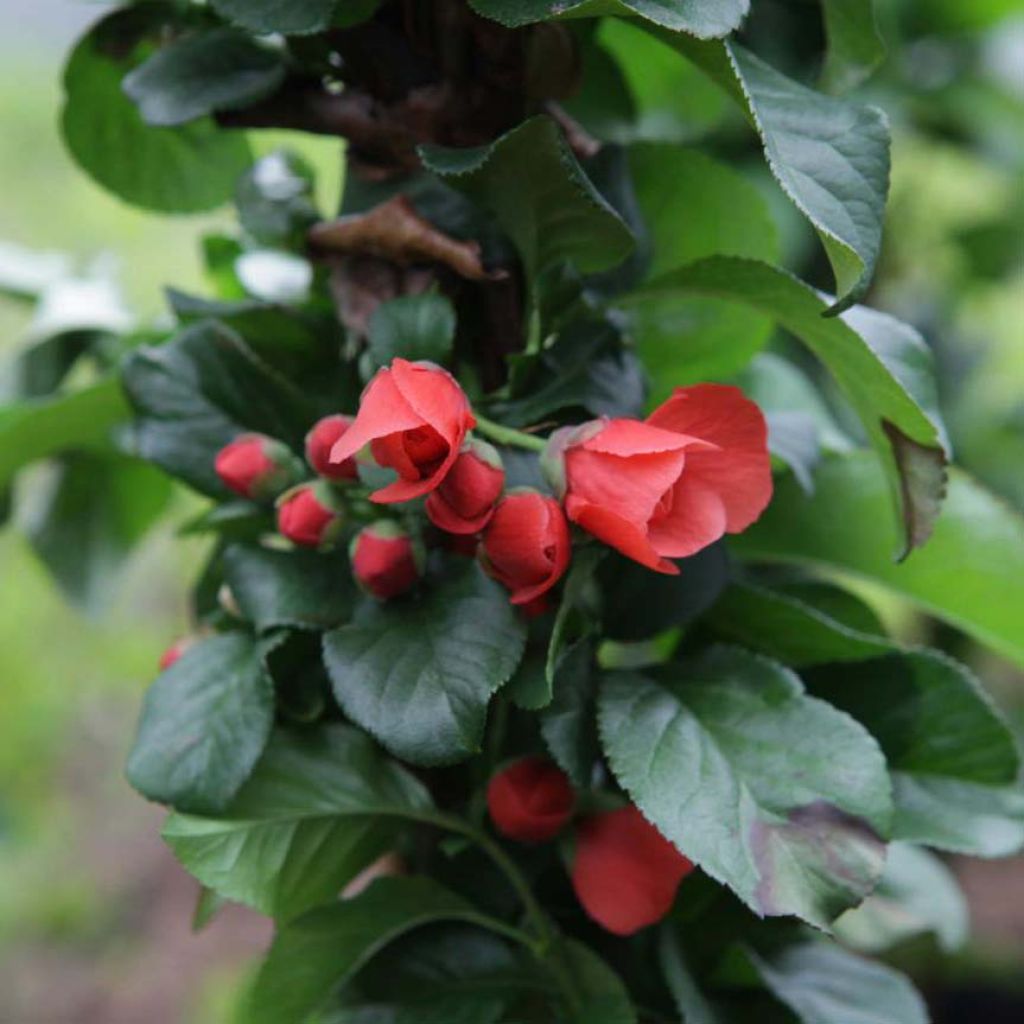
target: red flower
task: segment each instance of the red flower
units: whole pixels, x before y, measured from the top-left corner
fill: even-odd
[[[565,572],[570,560],[571,544],[569,528],[560,506],[554,499],[525,488],[511,491],[499,502],[483,535],[479,555],[484,570],[512,591],[511,602],[518,605],[528,604],[555,585]]]
[[[279,532],[298,546],[319,547],[336,539],[343,523],[342,513],[331,495],[327,484],[304,484],[283,496],[277,508],[277,523]]]
[[[635,806],[629,807],[588,817],[579,825],[571,878],[577,896],[588,915],[605,929],[617,935],[627,936],[662,919],[671,908],[680,882],[695,866],[686,858],[645,819]]]
[[[376,598],[384,600],[398,596],[410,590],[422,576],[422,560],[418,549],[407,532],[390,520],[381,520],[363,528],[354,538],[350,547],[350,558],[354,577],[361,587]]]
[[[533,756],[524,758],[510,765],[492,777],[487,790],[487,799],[490,816],[497,830],[509,838],[523,842],[537,843],[549,840],[559,833],[571,818],[575,804],[575,793],[567,776],[547,757]]]
[[[690,556],[726,534],[741,532],[756,520],[771,499],[772,485],[765,420],[759,408],[734,387],[710,384],[679,389],[643,422],[621,419],[590,425],[564,448],[566,484],[565,505],[568,518],[621,553],[657,571],[673,574],[680,570],[668,560]]]
[[[164,651],[159,660],[158,664],[160,671],[165,671],[178,661],[189,647],[194,643],[194,638],[187,636],[178,639]]]
[[[355,422],[333,446],[330,456],[331,463],[341,463],[369,444],[374,459],[381,465],[395,470],[400,479],[372,493],[372,500],[386,503],[404,501],[426,494],[438,487],[456,460],[466,434],[475,424],[467,398],[453,377],[441,368],[425,362],[412,363],[397,357],[389,367],[380,369],[364,391]]]
[[[357,466],[353,457],[334,464],[330,460],[330,454],[334,445],[345,433],[354,421],[353,417],[339,414],[325,417],[318,421],[306,436],[305,448],[307,461],[313,470],[320,476],[333,480],[354,480],[358,478]]]
[[[271,438],[258,434],[243,434],[220,450],[215,459],[214,468],[223,483],[234,492],[246,498],[261,500],[272,498],[295,482],[299,477],[300,467],[298,461],[285,445]]]
[[[500,456],[494,447],[483,441],[472,439],[465,442],[457,458],[438,488],[428,496],[425,509],[430,520],[441,529],[453,534],[476,534],[486,525],[503,490],[505,475]]]

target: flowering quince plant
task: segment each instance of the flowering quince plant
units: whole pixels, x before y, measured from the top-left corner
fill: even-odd
[[[1014,537],[1014,526],[948,464],[926,343],[909,327],[857,305],[873,274],[889,177],[886,122],[873,108],[791,82],[751,52],[763,46],[744,2],[561,4],[524,0],[211,3],[130,5],[107,14],[81,40],[67,65],[64,131],[73,156],[98,182],[140,207],[187,212],[234,200],[240,230],[205,240],[210,295],[170,294],[176,327],[164,338],[132,339],[109,389],[119,404],[111,420],[130,452],[207,499],[186,530],[210,543],[191,601],[194,629],[167,650],[145,700],[126,775],[139,793],[170,808],[162,836],[200,888],[199,925],[231,900],[273,917],[276,937],[236,1010],[240,1024],[355,1024],[424,1021],[467,1024],[612,1024],[789,1019],[815,1024],[863,1020],[924,1024],[925,1008],[904,976],[859,954],[936,926],[915,880],[946,887],[937,903],[959,906],[934,849],[994,856],[1021,846],[1019,758],[1010,732],[969,671],[945,654],[898,643],[842,580],[871,578],[1020,660],[1019,624],[973,596],[1024,563],[1018,545],[992,555],[960,510],[988,517],[985,536]],[[741,106],[753,148],[734,166],[656,135],[671,118],[635,87],[649,62],[679,71],[679,96],[703,73]],[[744,171],[759,150],[836,271],[833,299],[779,265],[772,212]],[[311,167],[283,150],[253,161],[247,135],[278,126],[348,139],[339,216],[323,215]],[[948,486],[951,509],[928,544]]]

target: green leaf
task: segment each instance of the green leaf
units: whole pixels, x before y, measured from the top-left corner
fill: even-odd
[[[676,32],[685,32],[701,38],[723,36],[738,28],[749,8],[749,0],[603,0],[479,0],[470,0],[470,5],[479,13],[509,27],[516,27],[544,20],[611,15],[629,16],[634,15]]]
[[[255,33],[308,34],[322,31],[330,26],[335,7],[352,6],[354,0],[344,0],[339,5],[339,0],[211,0],[212,7],[222,17]]]
[[[861,958],[832,943],[820,941],[808,941],[790,945],[770,953],[758,953],[748,949],[748,956],[769,990],[794,1013],[802,1024],[928,1024],[929,1018],[923,1000],[905,976],[885,965]]]
[[[726,1015],[720,1012],[702,990],[696,979],[675,929],[670,925],[662,928],[659,935],[658,950],[659,964],[674,1002],[685,1024],[729,1024]]]
[[[149,125],[168,126],[180,125],[220,110],[233,109],[251,104],[274,91],[284,79],[285,67],[279,55],[240,32],[225,27],[186,35],[161,48],[124,78],[123,91],[136,104],[144,121]]]
[[[127,558],[167,508],[171,496],[170,481],[150,466],[112,454],[75,453],[62,457],[45,483],[33,496],[32,514],[25,528],[32,545],[68,598],[88,609],[101,609],[114,593],[113,583]]]
[[[823,244],[834,271],[838,299],[826,312],[837,315],[860,298],[870,284],[881,243],[884,208],[889,185],[890,137],[887,119],[882,111],[818,93],[790,80],[735,43],[722,41],[701,41],[685,35],[653,30],[660,38],[692,61],[737,102],[762,140],[769,167],[784,192],[813,225]]]
[[[644,303],[654,298],[706,293],[750,305],[773,317],[778,324],[798,337],[827,367],[858,414],[886,469],[892,497],[902,511],[905,534],[896,549],[905,553],[927,541],[939,510],[945,483],[946,435],[938,409],[931,351],[914,329],[884,314],[856,306],[837,319],[823,319],[827,304],[810,288],[781,270],[750,260],[722,257],[700,261],[667,274],[634,293],[631,302]]]
[[[443,580],[432,582],[419,598],[382,604],[367,600],[351,623],[324,635],[324,657],[336,696],[345,713],[397,756],[418,766],[456,762],[478,751],[490,696],[512,676],[522,656],[527,628],[500,585],[486,577],[474,562],[454,568]]]
[[[127,763],[127,776],[132,786],[149,799],[195,813],[215,813],[225,808],[251,773],[264,748],[273,723],[273,685],[262,663],[260,650],[248,634],[232,633],[207,639],[190,647],[148,690],[143,706],[136,741]]]
[[[798,678],[780,665],[736,649],[715,648],[696,661],[673,665],[649,674],[616,673],[607,675],[599,695],[599,723],[603,746],[616,777],[643,812],[686,855],[762,915],[792,914],[823,927],[870,892],[881,875],[885,851],[878,835],[887,833],[892,813],[891,788],[881,751],[867,732],[847,715],[805,694]]]
[[[876,891],[859,907],[847,912],[836,923],[835,932],[842,942],[866,953],[879,953],[914,936],[930,932],[934,933],[945,952],[952,952],[964,945],[969,933],[968,908],[955,876],[939,858],[925,850],[903,843],[894,843],[889,846],[885,871]]]
[[[821,608],[784,593],[738,583],[729,589],[707,618],[720,634],[797,666],[827,663],[827,667],[809,677],[811,691],[846,711],[863,724],[881,744],[893,776],[895,807],[891,836],[985,856],[1011,851],[1024,842],[1024,791],[1013,786],[1021,764],[1011,732],[968,669],[935,651],[905,648],[881,636],[848,626]]]
[[[540,714],[540,729],[546,745],[553,758],[579,789],[586,789],[590,786],[594,765],[600,753],[596,722],[594,666],[594,652],[590,642],[583,639],[567,650],[559,660],[553,682],[553,698]]]
[[[822,0],[825,28],[828,41],[828,47],[820,85],[826,92],[843,93],[859,85],[872,74],[885,56],[885,46],[875,21],[874,0]]]
[[[386,946],[415,929],[439,921],[461,921],[491,929],[495,924],[458,896],[426,878],[396,877],[379,879],[358,897],[317,909],[280,928],[248,996],[240,1024],[304,1024],[312,1012],[323,1006],[332,992],[349,980]]]
[[[208,818],[176,813],[167,818],[162,835],[185,868],[210,889],[276,918],[289,918],[329,899],[393,843],[396,821],[429,819],[433,808],[429,794],[414,778],[384,756],[368,737],[348,726],[334,725],[314,730],[276,730],[251,777],[222,815]]]
[[[772,503],[759,521],[746,533],[730,540],[730,548],[748,559],[799,563],[830,571],[841,571],[879,584],[968,633],[1020,665],[1024,665],[1024,637],[1019,625],[1024,619],[1024,595],[1019,584],[1024,577],[1024,520],[960,471],[951,470],[945,507],[929,545],[898,566],[888,557],[896,536],[886,516],[886,483],[875,459],[865,452],[824,458],[816,475],[816,494],[810,499],[789,479],[778,480]]]
[[[442,364],[447,363],[451,355],[456,326],[455,312],[450,301],[443,295],[436,293],[425,293],[420,295],[404,296],[381,303],[374,311],[369,322],[369,354],[372,371],[389,364],[397,356],[413,361],[424,360]]]
[[[628,227],[587,178],[555,122],[544,115],[529,119],[488,146],[454,149],[423,145],[419,152],[427,169],[492,213],[515,244],[531,282],[544,270],[563,261],[571,261],[581,273],[592,273],[607,269],[627,258],[635,243]]]
[[[666,145],[632,146],[629,157],[639,206],[651,232],[654,256],[650,274],[655,277],[684,264],[715,255],[745,256],[773,263],[779,258],[777,230],[767,204],[758,189],[734,169],[695,150]],[[684,298],[669,295],[659,302],[656,297],[629,309],[631,333],[653,383],[652,405],[664,400],[675,386],[725,377],[740,371],[767,341],[772,329],[771,319],[762,312],[704,296],[691,295]]]
[[[562,989],[563,995],[556,1006],[558,1011],[557,1024],[636,1024],[637,1016],[628,992],[622,981],[603,959],[582,943],[568,938],[560,938],[548,952],[548,960],[553,981]]]
[[[306,231],[319,217],[314,197],[315,179],[313,169],[300,155],[286,150],[276,150],[260,159],[239,181],[235,193],[235,203],[241,225],[246,233],[260,245],[285,247],[299,252],[304,251]]]
[[[603,597],[602,632],[610,639],[628,642],[644,641],[674,627],[680,626],[699,616],[715,602],[728,580],[729,567],[724,544],[714,544],[688,559],[676,560],[681,574],[672,576],[654,572],[617,554],[612,554],[601,566],[598,575]]]
[[[355,597],[355,591],[347,556],[344,552],[323,553],[307,550],[282,550],[244,544],[233,544],[223,552],[224,578],[244,617],[261,631],[285,626],[311,630],[328,629],[346,620],[351,613]]]
[[[218,206],[230,197],[236,180],[250,163],[250,151],[244,134],[223,131],[206,118],[178,127],[153,127],[145,123],[135,105],[122,90],[122,80],[145,52],[145,41],[175,17],[175,7],[162,3],[146,3],[118,10],[99,21],[82,39],[72,53],[64,74],[65,103],[62,115],[63,138],[77,163],[99,184],[133,205],[157,211],[179,213],[206,211]]]
[[[301,450],[304,435],[316,418],[305,399],[288,380],[274,372],[250,350],[236,333],[217,323],[203,322],[187,328],[167,344],[136,349],[125,363],[122,373],[124,385],[136,410],[135,439],[137,453],[206,494],[224,496],[224,488],[214,470],[214,459],[218,450],[244,431],[258,431],[287,442],[296,450]]]
[[[31,462],[72,449],[109,451],[112,428],[128,419],[130,412],[117,377],[108,377],[80,390],[41,399],[22,401],[0,408],[0,489],[5,488],[17,471]]]

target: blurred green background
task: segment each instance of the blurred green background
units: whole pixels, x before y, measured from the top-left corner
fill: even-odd
[[[67,606],[17,528],[0,533],[0,986],[0,1024],[204,1024],[227,1020],[227,1003],[248,958],[267,941],[267,925],[233,908],[198,938],[189,933],[194,888],[157,837],[161,814],[132,793],[120,775],[139,702],[162,649],[186,628],[185,588],[202,550],[175,537],[169,524],[152,535],[121,577],[109,608],[92,618]],[[884,36],[903,41],[864,94],[884,106],[894,121],[894,173],[887,242],[871,302],[921,327],[940,355],[944,403],[959,461],[1012,505],[1024,509],[1024,4],[999,0],[879,0]],[[199,218],[159,218],[124,206],[84,179],[62,149],[57,130],[62,56],[77,33],[97,15],[101,5],[72,0],[0,0],[0,263],[3,243],[68,254],[81,269],[113,260],[127,307],[145,321],[162,316],[162,286],[202,291],[198,244],[202,231],[231,223],[228,213]],[[968,950],[943,958],[931,949],[907,951],[920,980],[988,991],[1024,983],[1024,859],[997,864],[954,863],[970,899],[976,934]],[[965,652],[1018,723],[1024,726],[1024,686],[1019,675],[991,657]],[[340,152],[331,140],[290,140],[318,167],[321,209],[330,209],[339,186]],[[33,307],[0,299],[0,357],[32,329]],[[928,628],[897,604],[874,595],[889,622],[908,637]],[[808,5],[754,0],[763,19],[817,16]],[[779,210],[794,265],[810,243],[800,222]],[[256,141],[261,152],[282,141],[276,136]]]

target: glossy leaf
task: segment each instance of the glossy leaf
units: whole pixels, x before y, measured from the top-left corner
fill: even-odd
[[[780,479],[772,502],[764,516],[748,532],[729,541],[731,548],[745,557],[759,560],[795,562],[827,570],[840,570],[877,583],[970,634],[1017,663],[1024,666],[1024,638],[1019,627],[1024,613],[1024,597],[1018,582],[1024,578],[1024,524],[1020,516],[957,469],[951,471],[945,507],[929,544],[898,566],[889,557],[896,536],[885,516],[886,483],[876,462],[868,453],[859,452],[825,458],[817,471],[814,497],[803,496],[791,480]]]
[[[540,716],[540,729],[546,745],[553,758],[579,789],[586,789],[590,784],[593,767],[599,756],[595,705],[596,685],[593,647],[589,642],[582,640],[566,651],[559,660],[553,682],[553,697]]]
[[[886,469],[891,493],[902,512],[905,536],[894,547],[904,553],[928,540],[938,514],[945,484],[946,435],[938,409],[931,351],[914,329],[886,315],[857,306],[839,318],[823,319],[827,304],[817,293],[783,271],[755,261],[723,257],[704,260],[666,274],[634,294],[632,301],[641,303],[650,298],[708,293],[752,306],[772,316],[778,324],[795,335],[825,364],[859,416]]]
[[[413,361],[425,360],[443,364],[449,360],[455,335],[456,323],[455,313],[450,301],[441,294],[427,293],[422,295],[404,296],[381,303],[374,311],[369,321],[369,353],[372,369],[387,365],[397,356]]]
[[[491,212],[515,244],[531,281],[545,268],[569,260],[584,274],[614,267],[629,255],[634,243],[628,227],[587,178],[553,119],[540,115],[525,122],[489,146],[459,149],[424,146],[420,151],[425,166],[448,184]]]
[[[841,93],[856,87],[869,77],[885,56],[885,47],[875,21],[874,0],[822,0],[822,4],[828,47],[820,84],[826,92]]]
[[[889,185],[890,137],[887,119],[880,110],[819,94],[789,79],[732,41],[701,41],[685,35],[658,32],[660,38],[692,61],[737,102],[760,137],[770,169],[784,192],[810,221],[821,239],[834,271],[838,300],[827,309],[832,315],[849,307],[863,295],[871,281],[880,246],[884,208]]]
[[[583,943],[563,937],[549,951],[547,955],[552,982],[562,990],[554,1006],[557,1024],[637,1024],[637,1014],[623,982],[604,960]]]
[[[334,9],[339,6],[351,6],[355,0],[320,0],[211,0],[212,7],[222,17],[255,33],[305,34],[322,31],[330,25]]]
[[[261,631],[285,626],[313,630],[332,628],[350,616],[355,599],[355,591],[347,556],[342,552],[323,553],[306,550],[280,550],[253,545],[233,544],[223,552],[224,579],[245,618]]]
[[[247,998],[241,1019],[244,1024],[304,1024],[311,1013],[322,1006],[334,990],[351,978],[384,947],[417,928],[439,921],[460,921],[487,927],[492,923],[460,897],[425,878],[397,877],[378,879],[363,894],[346,901],[319,908],[280,928]]]
[[[367,600],[351,623],[329,633],[324,638],[325,661],[337,698],[345,713],[398,757],[415,764],[430,765],[456,762],[478,751],[490,696],[512,676],[521,658],[525,641],[525,626],[500,585],[486,577],[474,562],[455,568],[443,581],[431,581],[419,598],[382,604]]]
[[[227,806],[252,771],[265,746],[273,721],[273,685],[264,667],[259,648],[247,634],[230,632],[193,645],[153,683],[145,698],[135,745],[128,759],[127,776],[132,785],[147,798],[195,813],[216,813]]]
[[[188,34],[161,48],[126,76],[123,82],[123,90],[136,105],[145,123],[156,126],[180,125],[217,111],[245,106],[273,92],[284,79],[285,67],[280,57],[271,50],[259,45],[246,35],[230,29],[223,28]]]
[[[213,818],[174,813],[166,821],[162,835],[184,867],[205,885],[229,899],[244,903],[276,918],[290,918],[337,895],[341,888],[393,843],[396,821],[430,819],[433,804],[427,791],[405,771],[382,755],[369,738],[351,727],[335,725],[314,730],[280,730],[274,734],[250,779],[223,813]]]
[[[606,676],[599,696],[599,722],[603,747],[616,777],[643,812],[687,856],[763,916],[793,914],[822,927],[865,897],[881,874],[885,852],[880,837],[888,832],[892,811],[891,788],[881,751],[867,732],[850,717],[805,694],[798,678],[780,665],[736,649],[716,648],[695,661],[671,665],[647,674],[617,673]]]
[[[248,431],[262,432],[301,449],[302,439],[315,418],[305,399],[286,378],[275,373],[249,349],[237,334],[217,323],[203,322],[186,329],[165,345],[141,348],[132,353],[123,369],[123,382],[136,411],[135,442],[138,453],[202,492],[223,497],[224,488],[212,467],[216,453],[239,434]]]
[[[129,203],[152,210],[177,213],[196,212],[215,208],[230,197],[236,179],[250,163],[250,151],[244,134],[220,131],[209,118],[176,127],[147,126],[133,102],[122,92],[122,80],[144,49],[141,43],[175,17],[171,4],[154,3],[122,8],[105,17],[84,36],[71,55],[64,74],[65,103],[62,115],[63,138],[75,160],[95,181]]]
[[[515,27],[543,20],[609,15],[636,16],[677,32],[686,32],[702,38],[725,35],[737,28],[749,9],[749,0],[715,0],[709,3],[704,0],[566,0],[470,0],[471,6],[481,14],[510,27]]]

